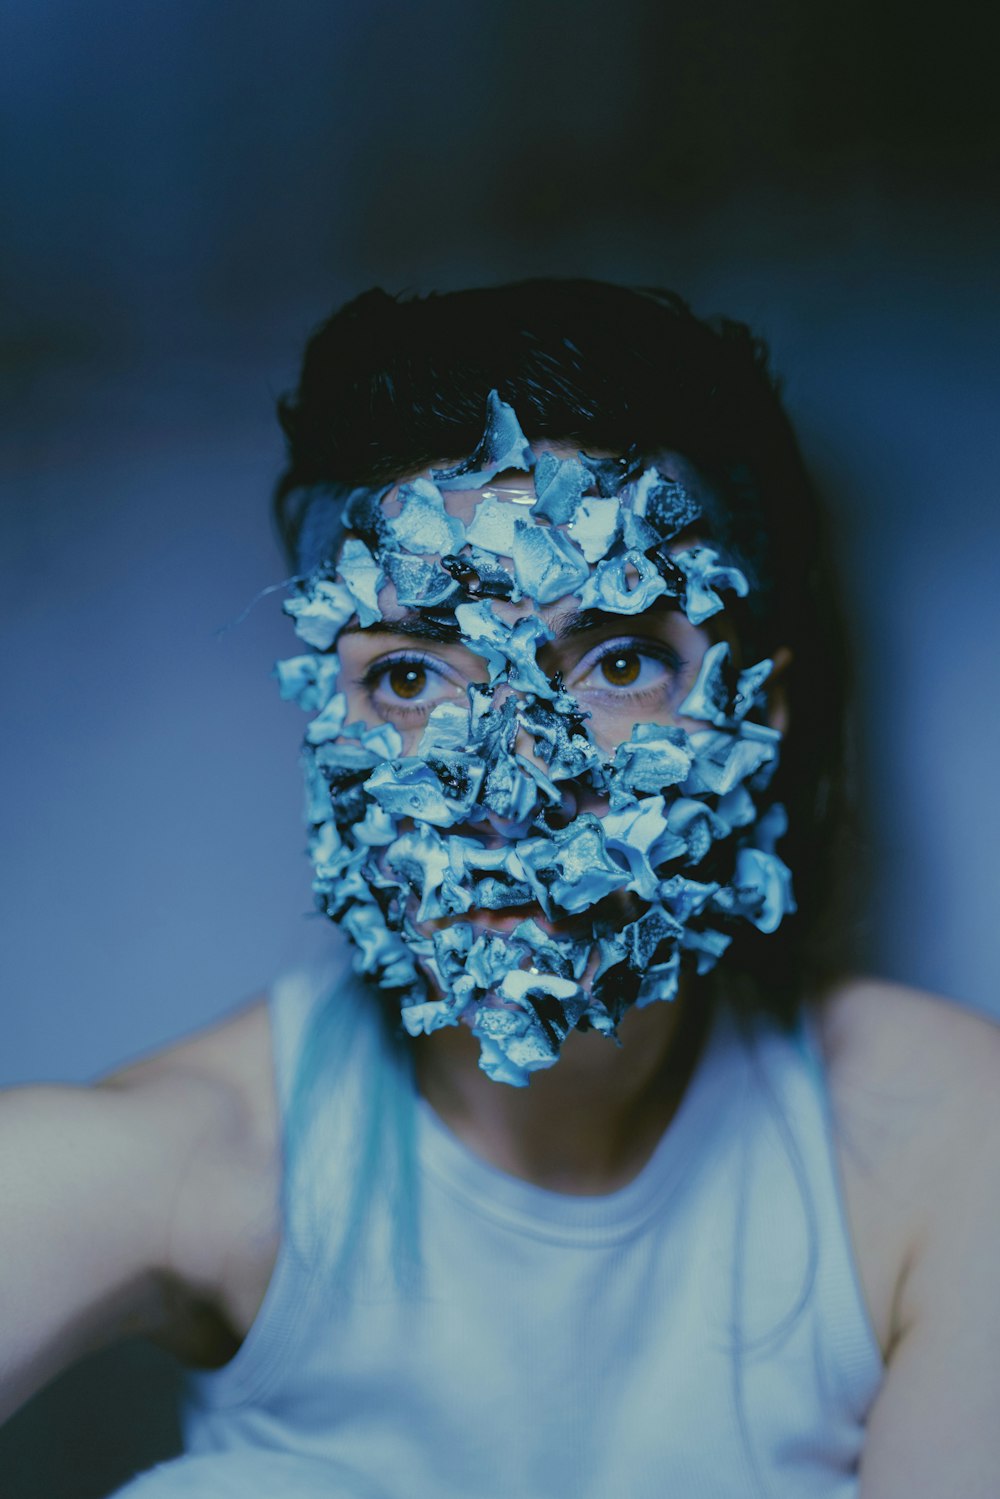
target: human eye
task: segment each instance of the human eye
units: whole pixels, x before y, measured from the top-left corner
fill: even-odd
[[[586,656],[575,671],[572,686],[577,693],[597,693],[607,696],[640,697],[663,694],[676,684],[686,666],[676,650],[662,642],[625,638],[601,645]]]
[[[417,652],[407,651],[382,657],[368,664],[356,682],[380,718],[388,722],[413,721],[426,716],[439,703],[460,697],[464,686],[456,672],[437,659]]]

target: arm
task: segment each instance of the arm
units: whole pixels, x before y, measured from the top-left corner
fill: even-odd
[[[901,1330],[870,1418],[862,1463],[859,1499],[937,1499],[948,1493],[967,1499],[992,1499],[1000,1490],[1000,1142],[1000,1030],[988,1022],[963,1018],[961,1042],[942,1081],[935,1146],[927,1151],[927,1209],[901,1293]]]
[[[28,1087],[0,1094],[0,1404],[1,1420],[69,1363],[119,1337],[155,1326],[163,1298],[155,1268],[162,1227],[155,1180],[162,1166],[136,1099],[104,1090],[63,1087]]]
[[[194,1223],[187,1204],[201,1195],[201,1160],[223,1157],[234,1128],[234,1102],[224,1089],[204,1078],[169,1069],[156,1069],[94,1087],[26,1087],[0,1095],[0,1421],[74,1360],[122,1337],[140,1333],[169,1341],[174,1327],[183,1327],[189,1285],[210,1283],[218,1258],[212,1214],[206,1215],[204,1228]]]

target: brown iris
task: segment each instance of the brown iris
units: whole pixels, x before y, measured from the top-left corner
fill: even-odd
[[[427,674],[425,668],[417,662],[398,662],[389,669],[387,676],[388,684],[393,694],[402,699],[414,699],[421,694],[427,684]]]
[[[639,652],[623,650],[609,653],[600,663],[602,674],[611,685],[620,686],[630,686],[638,679],[641,668]]]

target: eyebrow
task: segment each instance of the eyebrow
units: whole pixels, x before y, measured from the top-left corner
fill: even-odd
[[[365,627],[355,623],[344,626],[340,637],[353,634],[402,636],[439,643],[463,644],[463,633],[453,614],[412,609],[399,616],[380,619]],[[574,610],[555,616],[551,622],[556,643],[600,630],[621,626],[627,621],[634,625],[662,614],[675,612],[665,600],[657,599],[649,608],[636,616],[625,616],[597,609]]]
[[[434,614],[427,611],[411,610],[398,617],[383,618],[363,627],[358,623],[346,625],[340,633],[341,637],[352,634],[375,635],[399,635],[442,643],[456,643],[462,640],[462,632],[454,616]]]

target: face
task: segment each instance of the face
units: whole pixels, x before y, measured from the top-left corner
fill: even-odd
[[[626,1007],[673,998],[683,963],[703,973],[724,951],[734,919],[772,930],[791,901],[787,872],[772,847],[782,825],[780,808],[760,819],[756,802],[775,764],[779,734],[758,719],[770,662],[738,672],[720,617],[726,593],[747,591],[744,576],[697,539],[697,506],[666,460],[655,470],[577,454],[571,449],[513,442],[509,426],[456,471],[432,470],[381,492],[355,495],[335,564],[286,605],[304,638],[323,653],[279,664],[282,691],[319,712],[306,734],[316,895],[357,944],[359,967],[399,995],[410,1034],[465,1023],[479,1036],[483,1069],[496,1080],[522,1085],[534,1069],[553,1065],[569,1030],[595,1028],[611,1036]]]

